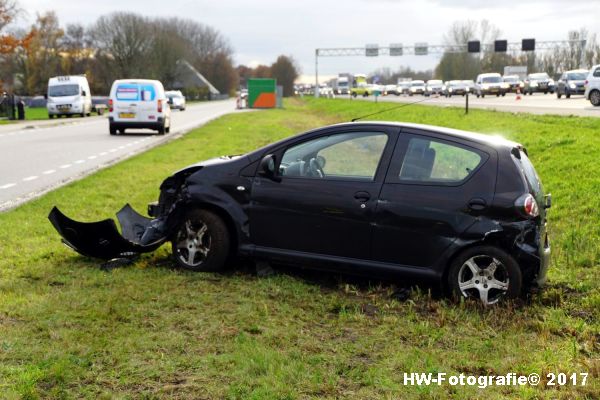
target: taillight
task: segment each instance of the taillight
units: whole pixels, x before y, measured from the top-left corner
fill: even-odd
[[[108,104],[109,112],[113,112],[113,100],[111,99],[109,99]]]
[[[519,213],[527,217],[534,218],[539,216],[539,208],[536,200],[533,195],[529,194],[525,194],[517,199],[515,203],[515,207]]]
[[[162,101],[160,98],[157,102],[157,112],[161,113],[163,110]]]

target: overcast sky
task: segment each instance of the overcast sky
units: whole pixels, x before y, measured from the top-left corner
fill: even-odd
[[[166,0],[162,1],[148,0],[17,0],[27,14],[20,20],[21,25],[33,23],[36,13],[55,10],[62,24],[77,22],[90,25],[100,15],[116,11],[132,11],[151,16],[174,16],[193,19],[218,29],[229,39],[234,49],[236,62],[254,66],[259,63],[270,64],[280,54],[292,55],[298,62],[304,75],[314,76],[315,48],[344,47],[361,47],[368,43],[377,43],[383,47],[393,43],[402,43],[407,46],[419,42],[442,44],[444,35],[454,21],[487,19],[501,30],[506,40],[518,42],[523,38],[533,37],[539,40],[566,40],[567,31],[584,27],[600,35],[600,0],[429,0],[425,1],[405,0],[305,0],[297,1],[273,0]],[[419,57],[415,56],[389,57],[366,58],[362,57],[319,58],[319,75],[330,76],[341,72],[368,73],[380,67],[397,68],[404,65],[417,69],[433,68],[438,60],[435,56]]]

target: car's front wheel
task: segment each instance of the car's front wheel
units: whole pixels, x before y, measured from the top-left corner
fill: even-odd
[[[463,252],[452,262],[448,275],[448,284],[452,297],[456,299],[463,298],[472,298],[476,299],[486,306],[494,304],[504,300],[517,298],[521,294],[522,284],[522,273],[515,259],[499,248],[491,246],[476,246]]]
[[[227,227],[221,218],[217,215],[207,210],[196,209],[188,212],[184,218],[182,219],[172,240],[172,248],[173,256],[178,266],[189,270],[207,272],[214,272],[223,270],[229,253],[230,240]]]

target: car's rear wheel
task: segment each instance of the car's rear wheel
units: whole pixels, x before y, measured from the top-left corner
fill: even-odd
[[[562,95],[558,89],[556,92],[557,99],[559,99],[563,96]]]
[[[600,91],[598,90],[594,90],[590,93],[589,97],[590,101],[593,106],[600,106]]]
[[[166,129],[164,124],[162,125],[158,128],[158,134],[160,135],[164,135],[165,133],[165,129]]]
[[[115,135],[117,134],[117,130],[116,127],[111,126],[110,125],[109,130],[110,135]]]
[[[486,306],[495,304],[504,300],[517,298],[521,294],[522,282],[522,273],[515,259],[499,248],[491,246],[478,246],[466,250],[462,253],[452,262],[448,275],[448,284],[452,297],[456,299],[463,298],[472,298],[476,299]]]
[[[207,272],[214,272],[223,270],[229,253],[230,240],[228,230],[222,219],[217,215],[207,210],[197,209],[188,212],[180,223],[172,240],[172,248],[173,256],[178,266],[189,270]]]

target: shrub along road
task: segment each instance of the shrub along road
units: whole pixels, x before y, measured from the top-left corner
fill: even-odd
[[[0,398],[117,398],[378,398],[595,398],[600,390],[599,341],[600,292],[599,277],[600,227],[600,199],[596,193],[600,183],[600,120],[594,119],[521,115],[475,110],[465,117],[460,109],[409,107],[379,115],[377,119],[422,122],[502,135],[525,144],[554,203],[549,215],[555,261],[549,274],[549,287],[526,304],[515,304],[483,309],[476,303],[453,304],[416,289],[405,303],[393,298],[394,285],[320,273],[303,273],[292,270],[261,279],[238,266],[228,275],[193,273],[173,269],[167,245],[127,267],[106,271],[98,269],[99,262],[81,257],[63,246],[45,217],[55,203],[68,215],[81,220],[96,220],[113,215],[127,201],[140,211],[157,197],[159,183],[173,171],[193,162],[225,154],[238,154],[301,131],[384,109],[391,105],[337,100],[286,101],[286,109],[228,115],[176,140],[49,193],[0,216]],[[433,372],[504,375],[508,373],[589,372],[588,385],[546,389],[542,386],[476,388],[441,386],[403,386],[403,372]]]

